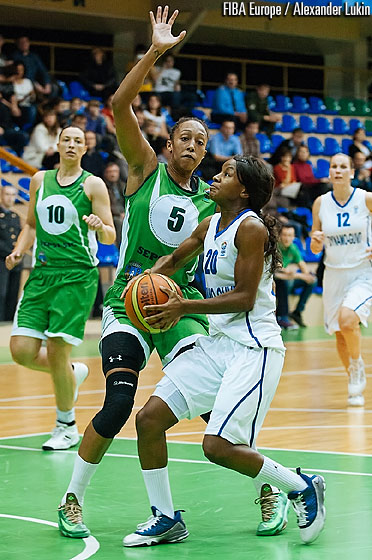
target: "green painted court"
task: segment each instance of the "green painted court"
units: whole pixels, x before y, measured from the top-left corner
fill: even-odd
[[[250,480],[240,475],[209,463],[204,457],[199,444],[169,443],[171,481],[176,508],[185,509],[184,518],[191,536],[183,542],[148,548],[124,549],[121,543],[123,536],[135,529],[136,524],[146,520],[150,512],[137,457],[135,440],[117,439],[111,446],[89,487],[84,505],[85,521],[94,536],[83,541],[61,537],[56,527],[58,501],[68,484],[76,451],[42,452],[40,448],[45,435],[35,435],[30,437],[8,438],[0,440],[1,466],[0,559],[57,560],[82,560],[92,557],[96,560],[127,559],[183,559],[202,560],[206,558],[235,560],[249,558],[260,560],[280,560],[347,559],[370,560],[372,556],[371,528],[372,524],[372,456],[280,450],[264,450],[266,454],[290,467],[301,465],[304,471],[321,473],[326,479],[327,524],[325,530],[314,544],[308,546],[301,544],[294,513],[291,509],[287,528],[281,535],[273,537],[255,537],[255,530],[260,514],[260,507],[254,504],[255,492]]]

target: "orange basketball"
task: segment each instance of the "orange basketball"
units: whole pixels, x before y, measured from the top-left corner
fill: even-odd
[[[159,288],[166,287],[177,293],[182,297],[182,293],[178,285],[169,277],[159,274],[144,274],[139,276],[130,286],[125,296],[125,307],[127,315],[135,327],[143,331],[153,334],[164,332],[169,329],[161,329],[153,328],[143,319],[147,316],[149,316],[143,308],[147,305],[165,304],[169,299],[167,294]]]

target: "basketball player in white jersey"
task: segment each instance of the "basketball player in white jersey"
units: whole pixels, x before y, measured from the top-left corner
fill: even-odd
[[[311,251],[316,254],[325,249],[325,271],[323,283],[323,295],[325,328],[329,334],[336,334],[337,351],[345,368],[349,375],[348,392],[348,404],[354,406],[364,406],[363,392],[366,385],[364,363],[361,356],[361,341],[360,322],[366,327],[372,299],[371,227],[372,193],[350,186],[354,174],[349,156],[342,154],[337,154],[330,159],[330,179],[333,185],[333,190],[317,198],[314,203]]]
[[[211,185],[210,195],[222,212],[203,220],[191,235],[173,253],[158,260],[150,272],[171,275],[192,257],[204,251],[204,269],[208,299],[196,301],[187,300],[169,292],[169,300],[165,305],[147,307],[148,311],[157,313],[147,319],[149,324],[164,328],[186,313],[207,313],[210,323],[210,336],[200,336],[194,344],[183,348],[164,368],[165,374],[147,403],[137,416],[138,449],[153,516],[147,522],[137,526],[137,530],[123,539],[124,547],[183,541],[189,534],[179,511],[174,512],[168,477],[165,431],[183,418],[191,419],[212,409],[203,442],[204,453],[210,461],[251,477],[260,484],[265,482],[283,490],[294,505],[303,542],[308,543],[316,539],[324,524],[324,479],[318,475],[306,476],[299,469],[294,473],[256,451],[255,442],[275,392],[281,374],[284,358],[284,348],[275,314],[275,296],[272,289],[273,273],[280,261],[276,242],[275,219],[269,216],[262,218],[260,212],[271,197],[274,179],[263,161],[254,157],[237,156],[226,161]]]

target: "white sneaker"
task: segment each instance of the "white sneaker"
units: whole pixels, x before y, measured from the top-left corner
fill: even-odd
[[[79,442],[79,436],[78,432],[77,425],[67,426],[62,424],[57,421],[56,427],[54,429],[49,440],[46,441],[42,446],[42,450],[64,450],[74,446]]]
[[[349,375],[348,392],[350,397],[354,397],[361,396],[366,386],[366,381],[364,363],[362,359],[359,359],[357,363],[351,363],[348,369]]]
[[[349,395],[348,398],[348,405],[351,406],[364,406],[364,397],[363,395],[359,395],[353,396]]]
[[[74,395],[74,402],[76,402],[80,385],[83,383],[88,376],[89,372],[89,369],[87,365],[83,363],[79,362],[76,362],[72,363],[76,384]]]

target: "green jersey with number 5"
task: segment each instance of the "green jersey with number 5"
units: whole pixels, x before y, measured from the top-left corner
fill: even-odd
[[[84,181],[92,174],[84,170],[80,177],[71,184],[66,186],[61,186],[57,180],[57,170],[45,171],[42,182],[36,193],[35,209],[36,225],[35,267],[43,266],[53,268],[70,267],[68,268],[95,267],[99,261],[96,257],[97,248],[96,233],[88,228],[87,224],[82,219],[83,215],[89,215],[92,211],[92,205],[84,190]]]
[[[159,257],[172,253],[193,231],[202,220],[215,212],[215,203],[210,200],[206,191],[210,186],[194,175],[191,180],[192,191],[185,190],[172,180],[165,164],[161,163],[144,182],[136,192],[126,198],[120,255],[115,283],[125,284],[130,278],[153,266]],[[186,286],[193,278],[198,259],[193,259],[186,266],[175,273],[172,278],[181,286]]]

